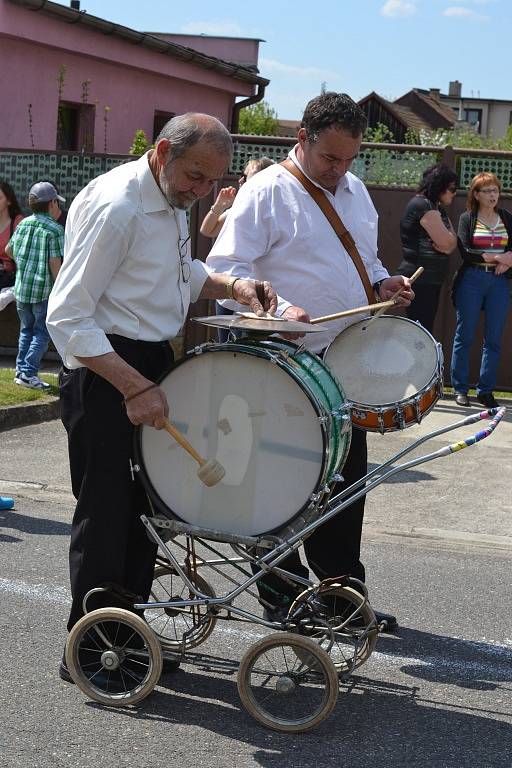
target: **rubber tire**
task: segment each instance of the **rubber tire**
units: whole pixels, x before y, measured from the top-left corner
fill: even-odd
[[[330,596],[334,594],[351,601],[357,607],[362,606],[360,614],[366,628],[371,624],[375,624],[375,631],[370,634],[365,638],[364,645],[359,649],[354,669],[358,668],[366,662],[373,652],[375,648],[378,636],[378,629],[375,614],[368,601],[356,590],[348,586],[341,587],[328,587],[318,592],[318,596],[325,595]],[[307,590],[298,596],[290,608],[289,615],[307,596],[312,590]],[[338,673],[345,673],[349,671],[351,665],[347,663],[340,663],[333,661],[334,666]]]
[[[197,637],[193,635],[185,644],[185,651],[197,647],[206,641],[214,629],[217,622],[216,617],[210,617],[209,621],[199,629]],[[153,630],[161,645],[162,649],[177,652],[181,652],[183,648],[181,641],[175,641]],[[200,591],[209,596],[215,599],[216,595],[210,584],[202,577],[197,572],[191,581],[198,587]],[[175,573],[172,568],[163,565],[159,565],[155,567],[154,577],[154,581],[159,578],[167,574],[171,574],[179,579],[179,575]],[[154,610],[147,610],[147,619],[149,619]],[[153,598],[153,587],[150,594]],[[151,621],[147,622],[151,627]],[[156,595],[154,599],[158,599]]]
[[[66,664],[73,680],[77,686],[86,696],[99,703],[121,707],[135,704],[142,700],[152,692],[161,675],[163,662],[162,651],[158,639],[142,618],[127,610],[119,608],[101,608],[85,615],[73,627],[67,639],[65,651]],[[139,686],[132,692],[121,694],[109,694],[102,692],[92,684],[84,674],[76,656],[81,637],[96,624],[110,621],[122,622],[143,637],[148,649],[150,662],[149,673]]]
[[[250,647],[242,659],[237,676],[237,685],[241,701],[248,713],[260,723],[270,729],[284,733],[300,733],[309,731],[318,725],[330,715],[337,701],[339,686],[338,676],[329,655],[315,642],[306,637],[292,633],[280,632],[269,635]],[[293,649],[297,648],[301,653],[310,655],[315,658],[314,665],[316,669],[324,671],[327,693],[324,707],[309,720],[303,718],[299,721],[287,721],[283,719],[274,719],[261,709],[252,694],[248,679],[254,662],[267,650],[281,645],[289,646]]]

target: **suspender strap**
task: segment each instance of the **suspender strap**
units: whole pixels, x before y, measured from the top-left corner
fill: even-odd
[[[324,193],[306,177],[304,173],[297,167],[293,161],[288,158],[280,163],[288,171],[301,183],[320,208],[331,225],[344,248],[351,258],[362,282],[369,304],[376,303],[375,293],[372,287],[366,270],[361,257],[357,249],[355,242],[350,233],[346,228],[338,214]]]

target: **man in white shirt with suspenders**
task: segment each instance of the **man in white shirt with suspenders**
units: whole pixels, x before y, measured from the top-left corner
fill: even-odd
[[[310,316],[324,316],[380,300],[387,300],[402,287],[401,304],[408,305],[414,296],[408,279],[401,276],[391,277],[377,257],[378,216],[365,186],[349,169],[359,152],[366,121],[364,113],[348,95],[329,92],[312,99],[306,107],[296,145],[285,162],[269,167],[252,178],[238,193],[228,218],[207,259],[207,264],[215,270],[236,276],[270,280],[281,298],[277,312],[293,320],[308,321]],[[308,563],[319,579],[349,574],[364,581],[365,569],[360,560],[360,546],[364,509],[364,496],[332,520],[318,528],[304,543]],[[335,494],[367,473],[366,433],[354,428],[350,452],[342,470],[345,481],[336,487]],[[273,574],[259,582],[260,598],[276,609],[266,614],[278,618],[294,596],[293,588]],[[361,319],[356,317],[329,323],[329,332],[308,334],[301,340],[309,350],[320,354],[344,327]],[[309,573],[296,552],[281,564],[282,568],[306,577]],[[376,614],[379,621],[386,620],[388,628],[396,626],[396,618],[388,614]],[[236,303],[226,301],[227,308],[237,309]],[[281,604],[275,594],[283,596]]]

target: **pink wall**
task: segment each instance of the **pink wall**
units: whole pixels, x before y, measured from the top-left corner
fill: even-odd
[[[259,39],[252,39],[236,38],[216,36],[155,33],[155,36],[161,39],[176,43],[224,60],[238,63],[244,66],[258,66]]]
[[[228,125],[236,95],[251,95],[254,86],[235,79],[132,44],[77,25],[70,25],[57,19],[10,4],[7,0],[0,0],[0,43],[2,54],[2,101],[10,107],[2,112],[0,123],[0,148],[31,149],[27,104],[32,104],[34,145],[38,149],[55,149],[56,141],[58,94],[58,75],[61,65],[67,66],[62,98],[67,101],[82,102],[82,81],[91,80],[87,103],[96,104],[95,151],[104,152],[104,107],[109,106],[107,152],[125,154],[131,144],[135,130],[142,128],[151,139],[155,110],[179,113],[196,110],[213,114]]]

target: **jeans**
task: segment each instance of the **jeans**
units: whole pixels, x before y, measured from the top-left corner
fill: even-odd
[[[17,310],[20,321],[20,328],[18,348],[18,354],[16,360],[16,371],[29,377],[37,375],[43,357],[48,347],[50,339],[46,326],[47,305],[49,301],[45,300],[37,303],[28,303],[16,302]]]
[[[469,360],[471,347],[473,343],[478,325],[481,310],[484,310],[484,340],[479,379],[477,386],[477,394],[493,392],[496,384],[500,355],[501,339],[507,317],[510,299],[508,279],[504,275],[499,276],[476,267],[468,267],[464,273],[456,290],[455,301],[457,320],[451,363],[451,379],[455,392],[467,393],[469,389]]]

